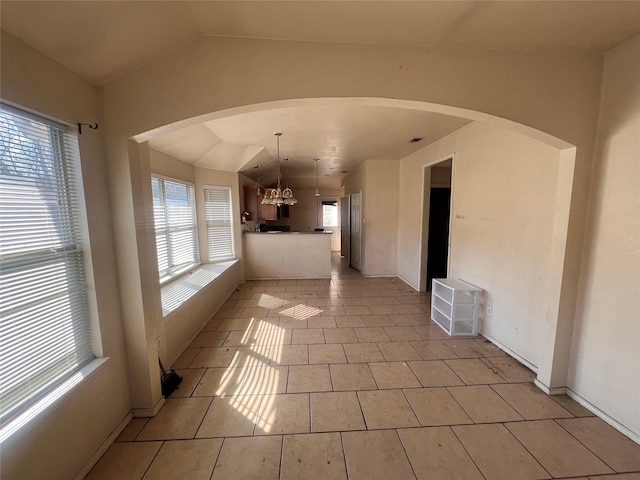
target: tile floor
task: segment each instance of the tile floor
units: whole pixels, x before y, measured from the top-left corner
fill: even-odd
[[[640,447],[567,397],[548,397],[532,385],[534,374],[482,338],[453,339],[429,320],[429,296],[417,293],[396,278],[365,278],[343,265],[336,255],[332,280],[249,281],[238,288],[173,366],[185,380],[154,419],[134,419],[89,474],[88,479],[352,479],[498,479],[517,480],[554,478],[640,480]]]

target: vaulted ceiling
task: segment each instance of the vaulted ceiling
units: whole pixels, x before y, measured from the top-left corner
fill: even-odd
[[[640,33],[640,1],[201,1],[3,1],[1,23],[3,29],[95,85],[101,85],[141,67],[204,36],[323,42],[357,43],[454,48],[474,48],[603,52]],[[468,120],[432,113],[389,108],[348,106],[302,107],[258,112],[203,123],[152,139],[152,147],[195,165],[261,175],[264,184],[275,175],[271,169],[276,152],[274,132],[275,118],[280,120],[278,130],[282,131],[281,157],[291,158],[283,167],[294,185],[307,186],[315,174],[313,158],[321,158],[322,176],[328,175],[326,186],[338,186],[341,178],[362,160],[373,158],[398,159],[466,124]],[[412,137],[425,137],[421,143],[408,143]]]

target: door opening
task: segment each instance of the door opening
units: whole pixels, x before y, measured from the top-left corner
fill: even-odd
[[[425,190],[424,195],[429,197],[428,234],[426,238],[427,245],[425,245],[427,254],[425,287],[427,291],[431,291],[432,278],[447,278],[448,274],[449,254],[449,240],[451,205],[451,196],[452,160],[448,159],[429,168],[429,183],[425,182]]]
[[[349,229],[350,238],[349,259],[350,266],[359,271],[361,270],[361,225],[362,221],[361,216],[361,192],[349,195],[350,214]]]

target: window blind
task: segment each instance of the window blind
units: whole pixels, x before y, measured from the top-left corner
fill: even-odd
[[[77,175],[79,160],[77,137],[67,132],[66,127],[0,103],[0,423],[5,423],[94,358],[92,346],[82,252],[80,248],[79,206],[81,182]]]
[[[168,279],[176,272],[198,262],[197,229],[196,224],[194,187],[191,185],[152,176],[152,189],[157,255],[160,280]]]
[[[208,247],[208,252],[209,262],[214,262],[226,260],[234,257],[232,222],[231,195],[231,189],[228,187],[214,186],[205,186],[204,192]]]

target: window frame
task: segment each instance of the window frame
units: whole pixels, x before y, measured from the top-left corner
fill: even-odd
[[[87,267],[85,230],[87,224],[78,136],[68,126],[14,106],[2,103],[1,110],[12,117],[16,131],[32,141],[33,145],[12,143],[13,135],[9,129],[5,140],[12,150],[19,148],[24,149],[15,155],[14,172],[0,170],[5,206],[3,223],[7,221],[20,223],[20,219],[11,221],[11,203],[14,211],[24,204],[21,216],[27,215],[28,220],[16,229],[15,239],[20,242],[20,247],[11,249],[2,255],[2,282],[14,287],[15,292],[11,294],[13,306],[3,311],[2,330],[8,327],[13,334],[29,335],[26,340],[12,337],[13,351],[2,348],[8,359],[28,365],[25,375],[31,371],[30,380],[21,382],[27,386],[13,388],[9,398],[19,398],[0,414],[1,434],[3,439],[27,420],[34,416],[32,410],[43,404],[49,405],[59,397],[59,389],[79,376],[85,377],[98,360],[95,343],[99,336],[91,312],[93,305],[87,281],[91,274]],[[17,169],[37,168],[44,173],[46,162],[50,162],[50,172],[37,177],[16,174]],[[47,239],[43,234],[43,225],[49,225]],[[38,197],[33,196],[33,188],[38,188]],[[39,216],[33,216],[34,208],[40,211]],[[30,243],[22,243],[22,238],[29,238]],[[44,309],[37,317],[33,317],[39,309]],[[36,278],[32,275],[37,271],[41,272]]]
[[[185,273],[201,264],[198,239],[198,227],[196,197],[196,185],[191,182],[158,174],[152,173],[151,178],[152,195],[153,213],[154,239],[156,243],[156,260],[158,269],[159,281],[161,286],[171,282]],[[169,225],[161,229],[166,231],[164,235],[166,239],[168,268],[164,269],[159,268],[161,260],[159,255],[160,251],[158,240],[159,233],[158,231],[156,206],[153,185],[154,180],[160,181],[161,191],[163,195],[163,215],[165,224],[168,225],[168,211],[166,207],[165,182],[168,182],[187,187],[189,194],[189,202],[191,217],[191,221],[189,230],[192,232],[193,250],[193,261],[172,265],[171,262],[171,252],[172,244],[170,236],[171,231],[183,230],[184,226],[176,227],[172,230]]]
[[[236,259],[237,257],[235,247],[235,228],[233,202],[233,187],[226,185],[203,185],[203,198],[205,225],[207,244],[207,260],[209,264],[214,264]],[[226,221],[212,220],[209,215],[210,211],[208,207],[207,191],[226,192],[228,200],[228,218]],[[212,257],[210,232],[212,227],[221,227],[228,228],[229,232],[228,249],[229,255]]]

